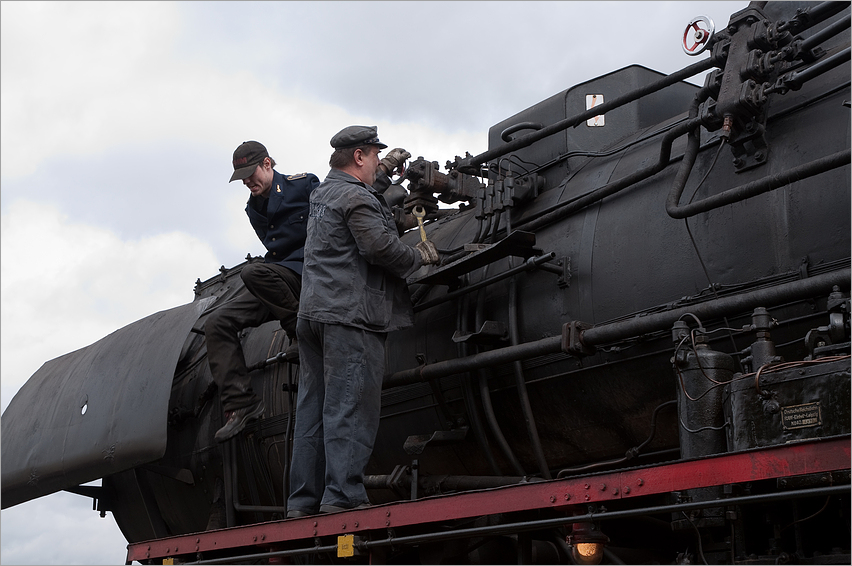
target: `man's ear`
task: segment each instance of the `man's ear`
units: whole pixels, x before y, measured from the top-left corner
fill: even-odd
[[[360,166],[364,165],[364,160],[365,156],[363,151],[361,148],[357,148],[353,153],[353,158],[356,164]]]

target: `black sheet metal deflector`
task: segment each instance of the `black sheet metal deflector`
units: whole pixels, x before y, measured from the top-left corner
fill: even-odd
[[[534,247],[536,238],[534,233],[519,231],[514,231],[504,239],[494,244],[487,244],[480,250],[472,252],[468,255],[448,265],[440,267],[423,277],[409,279],[408,284],[447,285],[456,285],[458,277],[509,256],[527,258],[543,254],[541,250]]]
[[[162,457],[166,449],[168,407],[175,370],[182,348],[194,324],[213,299],[207,298],[149,316],[122,328],[91,345],[45,363],[19,390],[2,416],[2,509],[64,489],[70,489],[101,477],[153,462]]]

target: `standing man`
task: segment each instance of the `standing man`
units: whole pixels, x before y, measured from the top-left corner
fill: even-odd
[[[334,151],[330,160],[331,172],[311,196],[300,311],[297,324],[301,361],[288,508],[288,518],[367,506],[369,502],[362,479],[374,445],[379,423],[382,383],[385,367],[385,333],[413,325],[413,310],[404,277],[424,265],[438,262],[439,256],[432,242],[419,242],[415,248],[401,242],[394,219],[382,195],[372,187],[380,165],[379,152],[387,146],[379,141],[375,127],[349,126],[330,139]],[[395,148],[383,162],[385,173],[404,162],[405,150]]]
[[[221,443],[241,432],[249,421],[259,418],[264,410],[263,401],[254,394],[239,337],[240,331],[248,327],[256,327],[273,320],[278,320],[292,342],[284,354],[291,360],[299,355],[295,328],[297,319],[310,193],[320,183],[316,175],[305,173],[286,177],[274,170],[275,163],[263,145],[256,141],[247,141],[240,145],[233,154],[233,172],[230,181],[241,180],[251,193],[245,209],[251,224],[267,251],[264,262],[246,264],[240,274],[245,286],[238,294],[211,312],[205,324],[208,361],[213,378],[218,387],[226,422],[215,434],[215,439]]]

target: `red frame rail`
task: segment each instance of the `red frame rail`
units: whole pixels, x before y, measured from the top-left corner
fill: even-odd
[[[850,469],[850,438],[846,437],[779,446],[643,468],[539,482],[377,505],[370,508],[234,527],[129,544],[126,563],[211,551],[250,549],[261,552],[280,542],[312,541],[317,537],[340,535],[504,513],[545,509],[558,509],[580,504],[599,503],[698,488]]]

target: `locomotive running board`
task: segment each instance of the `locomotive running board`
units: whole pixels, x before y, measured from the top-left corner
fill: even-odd
[[[394,529],[436,523],[436,530],[448,521],[498,514],[549,509],[570,514],[580,506],[585,511],[585,504],[610,502],[692,489],[850,469],[850,437],[845,436],[752,450],[654,466],[510,486],[378,505],[368,508],[222,529],[129,544],[126,564],[179,557],[185,560],[202,560],[203,553],[208,553],[209,562],[232,562],[238,551],[246,555],[269,553],[280,555],[333,551],[335,545],[320,547],[320,537],[328,537],[327,542],[341,536],[383,532],[392,540]],[[724,506],[729,503],[723,499],[708,505]],[[848,494],[849,486],[839,487]],[[564,522],[573,522],[567,515]],[[293,549],[294,542],[302,548]],[[212,558],[226,555],[232,558]],[[697,506],[708,506],[707,501]]]

